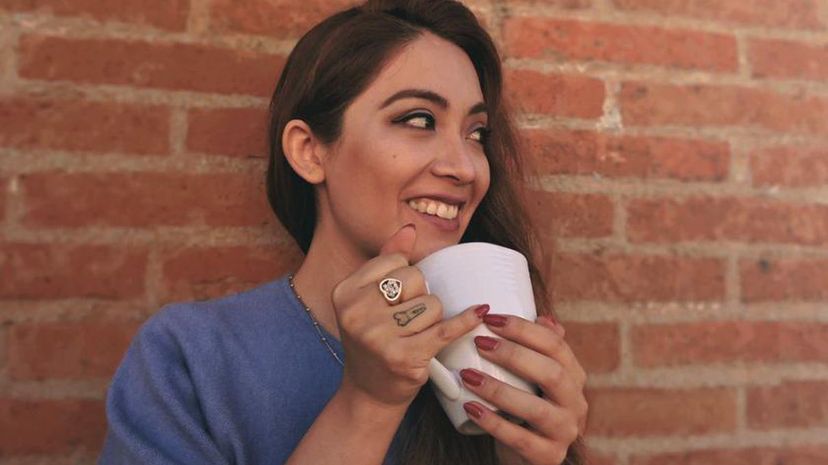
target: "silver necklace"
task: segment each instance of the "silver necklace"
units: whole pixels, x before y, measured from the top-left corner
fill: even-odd
[[[296,292],[293,280],[293,273],[288,274],[288,279],[289,285],[294,294],[304,308],[306,312],[310,317],[322,343],[326,346],[328,350],[340,365],[344,367],[344,363],[343,362],[328,342],[328,338],[323,335],[322,329],[308,306],[304,302],[297,292]]]

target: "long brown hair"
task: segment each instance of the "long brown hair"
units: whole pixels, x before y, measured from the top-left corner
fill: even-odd
[[[305,120],[321,143],[332,144],[340,136],[344,110],[375,78],[388,60],[405,45],[428,31],[453,43],[463,50],[474,64],[487,108],[491,133],[484,148],[490,167],[490,187],[472,218],[460,242],[482,241],[509,247],[527,256],[539,315],[552,313],[546,284],[537,264],[543,261],[543,250],[525,208],[525,166],[509,111],[502,95],[503,82],[500,58],[492,39],[466,7],[454,0],[369,0],[364,4],[332,15],[314,27],[301,38],[288,58],[273,95],[270,108],[269,143],[270,149],[266,183],[269,205],[304,253],[308,253],[317,220],[317,206],[314,187],[293,171],[283,153],[281,139],[286,124],[293,119]],[[422,410],[400,449],[399,464],[404,465],[496,465],[498,461],[491,435],[467,436],[459,434],[442,411],[430,386],[426,383],[415,400]],[[581,465],[582,460],[576,447],[570,447],[566,464]]]

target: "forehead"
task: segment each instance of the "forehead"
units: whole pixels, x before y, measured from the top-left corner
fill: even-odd
[[[361,96],[364,104],[377,108],[383,100],[399,90],[413,88],[430,90],[444,96],[448,101],[453,110],[467,111],[469,107],[483,100],[477,74],[471,61],[464,51],[452,43],[430,33],[426,33],[407,45],[386,64],[377,77]]]

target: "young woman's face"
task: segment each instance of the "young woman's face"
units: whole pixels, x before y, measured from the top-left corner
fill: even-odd
[[[322,213],[345,242],[354,245],[366,259],[376,255],[386,239],[407,223],[415,223],[418,236],[412,258],[414,262],[440,248],[458,243],[489,186],[490,178],[489,165],[483,148],[487,119],[477,75],[469,58],[459,47],[432,34],[425,34],[408,45],[385,66],[376,79],[345,111],[341,136],[325,163],[326,178],[323,193],[329,210]],[[438,209],[435,215],[420,212],[409,204],[411,200],[426,210]]]

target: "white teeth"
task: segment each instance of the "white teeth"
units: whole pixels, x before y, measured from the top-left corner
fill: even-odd
[[[459,210],[459,206],[454,206],[430,200],[424,199],[415,200],[411,199],[408,203],[410,207],[420,212],[437,216],[446,219],[452,219],[456,218]]]

